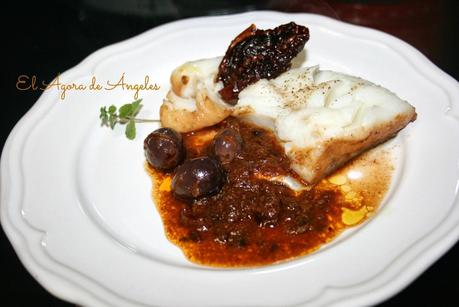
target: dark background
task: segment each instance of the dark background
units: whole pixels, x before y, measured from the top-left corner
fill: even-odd
[[[38,99],[40,92],[16,90],[15,84],[19,75],[36,75],[42,80],[50,81],[58,74],[72,67],[99,48],[136,35],[157,25],[170,21],[192,16],[215,15],[259,9],[271,9],[295,12],[315,12],[350,22],[381,29],[400,37],[418,48],[443,70],[459,80],[458,54],[459,18],[458,1],[387,1],[382,0],[368,1],[299,1],[231,1],[139,0],[135,1],[121,0],[111,1],[83,0],[66,3],[56,1],[35,1],[28,3],[17,1],[9,7],[2,6],[2,33],[4,37],[2,46],[3,64],[1,86],[3,90],[1,128],[0,145],[4,143],[14,125]],[[378,306],[459,306],[459,245],[457,245],[401,293]],[[52,296],[37,283],[22,266],[4,233],[0,230],[0,240],[2,265],[0,273],[3,285],[0,289],[0,305],[5,306],[74,306]]]

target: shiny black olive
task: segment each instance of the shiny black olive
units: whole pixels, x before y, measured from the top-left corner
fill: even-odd
[[[242,146],[242,138],[238,131],[228,128],[219,132],[214,138],[212,146],[212,150],[214,155],[218,158],[220,162],[225,164],[230,162],[241,152]]]
[[[182,140],[181,134],[170,128],[161,128],[150,133],[144,141],[144,150],[147,161],[154,167],[161,170],[167,170],[175,167],[185,159],[185,151]]]
[[[194,199],[218,192],[222,187],[225,181],[225,174],[219,162],[215,159],[208,157],[200,157],[188,160],[176,168],[175,174],[172,180],[172,191],[175,196],[182,199]]]

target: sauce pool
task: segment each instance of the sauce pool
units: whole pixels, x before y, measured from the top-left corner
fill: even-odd
[[[165,232],[169,240],[182,249],[185,256],[194,263],[218,267],[250,267],[272,264],[305,255],[314,251],[334,238],[346,228],[360,224],[376,211],[389,186],[393,169],[389,152],[380,147],[366,152],[314,186],[293,190],[282,182],[281,178],[290,177],[300,179],[289,167],[289,161],[277,139],[272,132],[249,123],[230,118],[219,124],[200,131],[183,134],[183,139],[188,159],[210,154],[209,148],[213,138],[221,129],[227,128],[238,129],[243,141],[242,151],[236,158],[224,166],[226,173],[226,183],[219,193],[188,202],[174,198],[171,189],[172,172],[162,172],[154,169],[147,163],[146,168],[153,181],[153,198],[163,222]]]

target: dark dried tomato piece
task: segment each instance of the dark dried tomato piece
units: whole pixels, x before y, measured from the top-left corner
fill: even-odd
[[[219,70],[217,80],[223,82],[224,88],[219,91],[223,100],[232,105],[236,105],[239,92],[249,85],[263,78],[270,79],[275,78],[290,68],[292,59],[303,49],[305,44],[309,39],[309,31],[307,27],[298,25],[291,21],[290,23],[266,30],[259,30],[253,24],[237,36],[231,43],[226,53],[219,66]]]

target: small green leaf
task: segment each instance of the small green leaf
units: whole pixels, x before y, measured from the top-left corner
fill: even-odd
[[[115,124],[116,124],[118,119],[116,115],[110,114],[109,119],[108,117],[108,122],[111,129],[114,129]]]
[[[131,115],[132,109],[132,104],[125,104],[119,108],[119,117],[122,118],[126,118],[126,117]]]
[[[105,107],[101,107],[100,112],[99,118],[101,119],[101,125],[104,126],[102,125],[107,125],[108,117],[108,115]]]
[[[136,131],[135,122],[132,118],[127,124],[126,127],[125,134],[128,139],[132,140],[134,139],[136,135]]]
[[[131,104],[131,112],[130,116],[136,116],[139,111],[141,107],[141,105],[142,99],[139,99],[135,101]]]
[[[111,105],[108,110],[108,113],[111,114],[115,114],[115,113],[117,109],[117,107],[113,105]]]

